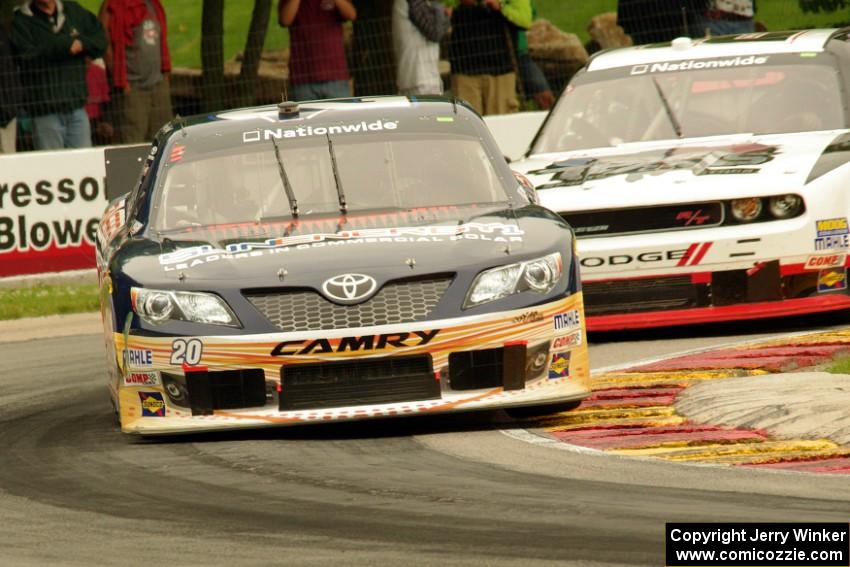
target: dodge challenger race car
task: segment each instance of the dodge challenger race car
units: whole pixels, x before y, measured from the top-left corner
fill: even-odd
[[[850,306],[847,281],[850,187],[850,46],[847,29],[757,33],[700,40],[680,38],[670,43],[600,52],[574,77],[537,135],[525,160],[511,165],[527,176],[538,190],[542,205],[560,213],[573,227],[578,242],[589,331],[757,318],[846,309]]]
[[[156,434],[282,425],[508,407],[516,414],[546,413],[575,407],[588,393],[588,362],[579,274],[570,227],[559,216],[536,204],[533,188],[509,169],[480,117],[459,101],[391,97],[301,103],[239,110],[171,122],[155,139],[133,192],[111,203],[101,221],[97,249],[111,396],[125,433]]]

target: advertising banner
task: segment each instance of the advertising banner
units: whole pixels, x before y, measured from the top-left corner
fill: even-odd
[[[98,223],[107,203],[103,148],[53,152],[37,152],[0,156],[0,277],[56,272],[95,267],[94,243]]]

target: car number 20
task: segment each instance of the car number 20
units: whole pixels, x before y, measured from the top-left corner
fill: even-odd
[[[175,365],[179,365],[186,364],[192,366],[197,365],[201,359],[203,351],[203,345],[200,339],[175,339],[172,343],[172,352],[170,362]]]

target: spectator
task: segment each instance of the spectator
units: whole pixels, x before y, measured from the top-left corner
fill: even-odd
[[[465,100],[482,115],[515,112],[518,108],[516,93],[516,62],[517,28],[511,21],[523,23],[525,28],[531,24],[531,8],[529,0],[451,0],[457,5],[452,14],[452,32],[449,53],[452,70],[452,90],[455,96]]]
[[[114,135],[114,128],[106,110],[108,104],[110,100],[109,86],[105,66],[104,59],[88,60],[86,78],[88,95],[85,107],[90,123],[92,134],[92,140],[95,145],[108,145],[116,142]]]
[[[701,34],[711,36],[750,33],[755,31],[754,19],[755,11],[755,0],[710,0],[701,25]]]
[[[632,39],[635,45],[654,43],[667,43],[677,37],[690,35],[702,38],[704,32],[700,28],[707,0],[618,0],[617,22]]]
[[[395,0],[393,8],[393,34],[397,67],[397,84],[400,93],[404,95],[440,95],[443,91],[443,85],[438,66],[439,60],[440,40],[449,32],[451,9],[445,7],[437,0]]]
[[[17,68],[13,59],[11,46],[5,29],[0,24],[0,154],[7,153],[14,153],[16,148],[17,110],[20,92],[20,87]]]
[[[152,140],[161,126],[172,119],[170,87],[171,62],[167,38],[166,14],[160,0],[105,0],[101,7],[100,18],[107,33],[109,41],[105,59],[114,89],[119,93],[117,102],[121,119],[120,124],[121,140],[125,143],[139,143]]]
[[[356,19],[356,9],[350,0],[280,0],[278,7],[278,21],[281,26],[290,28],[290,52],[289,73],[290,95],[293,100],[313,100],[331,98],[341,98],[350,96],[349,74],[344,50],[342,22]]]
[[[509,10],[505,11],[505,16],[514,24],[520,28],[517,34],[516,54],[517,58],[517,68],[521,90],[525,98],[533,98],[538,107],[542,110],[548,110],[553,107],[556,99],[544,74],[531,56],[529,52],[526,30],[536,16],[536,8],[531,0],[532,19],[528,21],[514,18],[521,14]]]
[[[32,117],[36,150],[91,147],[91,135],[88,117],[84,108],[87,98],[86,75],[86,57],[96,58],[103,55],[106,45],[105,33],[96,17],[75,2],[59,0],[30,0],[19,6],[14,15],[12,26],[12,43],[19,62],[22,86],[29,97],[25,107]]]

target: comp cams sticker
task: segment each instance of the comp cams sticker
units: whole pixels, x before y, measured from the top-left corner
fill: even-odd
[[[582,331],[578,330],[564,336],[555,337],[552,342],[552,351],[559,352],[571,349],[581,345],[582,343]]]
[[[804,270],[820,270],[828,268],[839,267],[845,265],[846,254],[833,254],[829,255],[825,255],[809,256],[804,265]]]
[[[124,376],[123,382],[125,386],[145,386],[149,387],[154,386],[158,386],[161,384],[159,372],[130,372]]]

